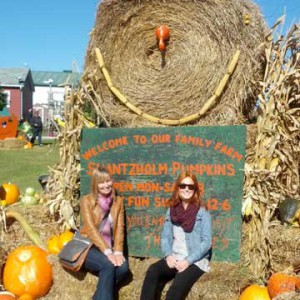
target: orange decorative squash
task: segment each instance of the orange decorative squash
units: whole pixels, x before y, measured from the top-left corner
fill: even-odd
[[[300,288],[300,278],[290,275],[283,273],[275,273],[269,278],[268,283],[268,290],[271,297],[273,298],[283,293],[287,292],[291,292],[295,291]]]
[[[49,252],[49,253],[53,254],[57,254],[59,253],[61,249],[59,243],[59,237],[60,236],[56,235],[48,239],[47,244],[47,248]]]
[[[160,51],[164,51],[166,48],[165,41],[169,40],[170,36],[170,31],[169,27],[165,25],[162,25],[156,28],[156,35],[157,39],[159,42],[159,47]]]
[[[73,237],[74,233],[68,230],[64,232],[59,236],[59,248],[62,249],[64,245],[70,241]]]
[[[20,196],[20,192],[18,186],[14,184],[10,183],[4,183],[0,188],[0,199],[4,201],[5,205],[13,204],[14,203],[18,201]]]
[[[3,283],[6,290],[18,296],[22,296],[26,299],[24,294],[26,294],[28,300],[29,295],[34,299],[46,295],[49,291],[53,282],[52,267],[47,260],[47,252],[40,248],[39,247],[30,245],[31,246],[21,246],[17,248],[8,255],[3,274]]]
[[[268,292],[268,288],[264,286],[260,286],[255,284],[250,286],[249,286],[244,290],[240,296],[239,300],[271,300],[271,299]]]

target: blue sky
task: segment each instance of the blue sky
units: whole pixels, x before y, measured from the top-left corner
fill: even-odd
[[[55,71],[70,70],[83,71],[84,65],[84,58],[89,39],[89,33],[94,26],[96,15],[98,0],[53,0],[49,1],[41,0],[3,0],[1,4],[0,31],[0,68],[19,67],[17,68],[28,67],[34,71]],[[300,0],[253,0],[260,6],[264,16],[269,25],[274,24],[277,18],[281,16],[286,8],[286,26],[290,26],[294,22],[299,22],[300,16]]]

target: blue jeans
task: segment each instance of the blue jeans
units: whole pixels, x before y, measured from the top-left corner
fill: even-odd
[[[84,265],[84,267],[88,270],[98,275],[98,282],[96,290],[93,296],[93,300],[114,300],[115,298],[114,296],[116,292],[116,285],[121,282],[125,278],[129,271],[128,260],[127,260],[119,267],[115,267],[108,259],[106,255],[101,252],[93,245],[88,253]]]

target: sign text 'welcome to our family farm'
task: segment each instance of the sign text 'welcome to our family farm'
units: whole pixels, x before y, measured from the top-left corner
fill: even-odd
[[[101,165],[107,168],[113,176],[115,188],[123,198],[126,210],[126,221],[129,255],[145,257],[150,256],[160,256],[160,236],[168,203],[171,196],[175,179],[183,170],[192,170],[197,176],[202,196],[212,216],[213,224],[213,260],[239,261],[240,255],[241,221],[241,206],[243,183],[243,173],[245,154],[246,126],[212,126],[194,127],[158,128],[115,128],[83,129],[81,145],[81,195],[87,194],[90,189],[90,176],[94,168]]]

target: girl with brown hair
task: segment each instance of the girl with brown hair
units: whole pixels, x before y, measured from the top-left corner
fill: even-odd
[[[160,294],[163,284],[173,279],[173,281],[166,295],[166,300],[181,300],[185,299],[193,285],[204,273],[209,271],[209,264],[211,253],[211,242],[212,238],[211,219],[210,214],[206,208],[200,196],[200,192],[198,182],[196,176],[191,172],[187,171],[180,174],[176,180],[174,190],[170,202],[170,207],[167,211],[164,225],[161,237],[161,248],[164,258],[153,264],[148,269],[143,285],[140,300],[150,300],[159,299]]]

